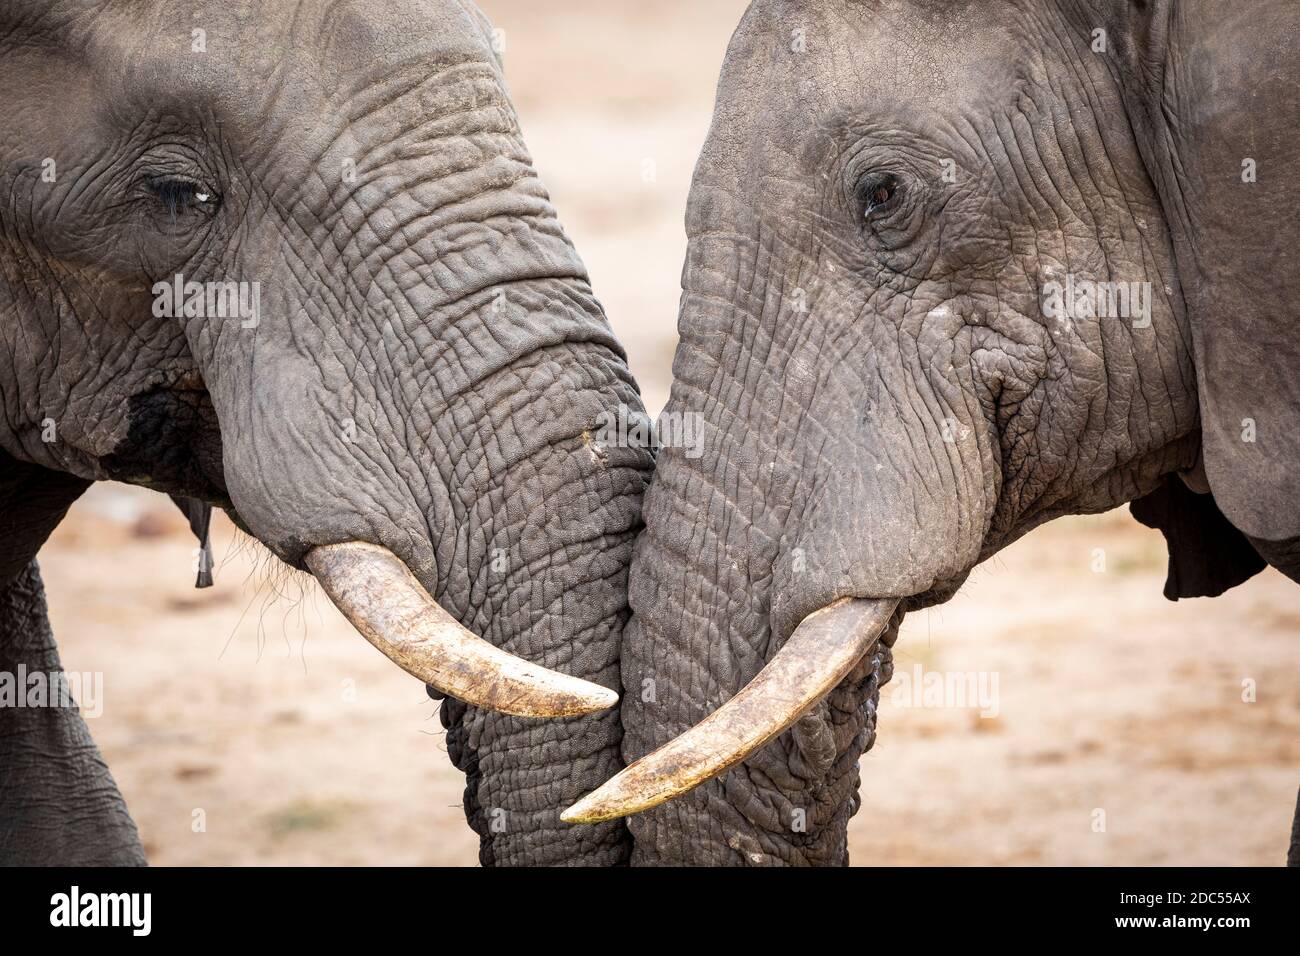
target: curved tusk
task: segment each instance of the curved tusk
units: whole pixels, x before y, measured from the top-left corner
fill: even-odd
[[[316,547],[303,560],[331,600],[364,637],[403,670],[448,695],[478,707],[522,717],[570,717],[607,709],[618,702],[618,694],[608,688],[538,666],[508,653],[471,633],[445,611],[430,595],[401,560],[386,548],[359,542]]]
[[[830,692],[874,645],[889,625],[899,601],[843,598],[806,617],[783,646],[752,681],[726,703],[694,727],[634,763],[561,814],[561,820],[570,823],[596,823],[647,810],[680,795],[727,770],[778,736]]]

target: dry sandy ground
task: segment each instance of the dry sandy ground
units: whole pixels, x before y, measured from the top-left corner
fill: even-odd
[[[850,831],[855,864],[1278,864],[1283,859],[1300,770],[1300,590],[1270,571],[1219,600],[1168,603],[1160,596],[1164,559],[1160,537],[1118,513],[1057,522],[1037,531],[982,569],[949,606],[908,619],[898,649],[898,670],[980,675],[997,681],[997,717],[982,718],[976,706],[914,707],[886,687],[877,749],[863,761],[864,808]],[[163,498],[134,489],[100,485],[79,504],[41,556],[66,667],[105,673],[105,708],[92,724],[157,864],[473,864],[477,846],[460,813],[462,781],[445,756],[441,725],[423,690],[358,638],[308,582],[285,572],[219,521],[217,588],[192,590],[192,542]],[[507,67],[532,152],[629,353],[652,410],[666,399],[683,249],[682,213],[692,166],[708,125],[717,66],[744,4],[733,0],[511,2],[483,3],[505,31]],[[1244,681],[1253,681],[1254,702],[1242,701]],[[1105,571],[1094,571],[1096,549],[1104,549]]]

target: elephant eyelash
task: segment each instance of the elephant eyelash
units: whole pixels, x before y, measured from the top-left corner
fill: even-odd
[[[149,181],[149,188],[154,197],[162,204],[166,212],[173,218],[194,211],[212,213],[220,204],[220,196],[211,188],[193,180],[173,178],[163,178]]]

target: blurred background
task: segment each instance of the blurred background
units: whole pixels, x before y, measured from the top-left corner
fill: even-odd
[[[1033,533],[981,568],[948,606],[907,618],[896,652],[897,683],[883,689],[878,744],[862,763],[862,808],[850,829],[853,864],[1279,864],[1284,861],[1300,769],[1300,589],[1270,570],[1220,599],[1170,603],[1161,598],[1166,558],[1161,537],[1135,523],[1124,509],[1103,516],[1060,520]],[[105,483],[81,500],[41,554],[55,631],[67,670],[104,673],[104,713],[88,722],[120,784],[153,864],[477,864],[477,843],[460,810],[463,779],[447,760],[441,724],[423,690],[353,633],[316,589],[215,517],[216,588],[193,590],[194,542],[176,510],[159,494]],[[746,5],[742,0],[561,0],[480,0],[504,33],[507,73],[531,152],[623,342],[652,414],[666,402],[675,343],[685,204],[692,168],[709,123],[717,74],[730,35]],[[996,695],[994,708],[951,698],[934,708],[908,685],[929,674],[973,676]]]

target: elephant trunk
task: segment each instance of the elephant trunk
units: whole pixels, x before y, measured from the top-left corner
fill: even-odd
[[[512,144],[509,157],[463,172],[473,199],[457,203],[433,193],[453,186],[428,175],[427,163],[411,163],[411,183],[357,189],[341,218],[309,218],[311,256],[269,228],[244,242],[242,274],[262,278],[258,313],[247,322],[188,322],[186,331],[220,422],[226,485],[240,522],[288,564],[311,570],[364,636],[447,698],[442,708],[450,757],[467,775],[466,807],[486,864],[623,863],[631,849],[626,827],[617,822],[579,832],[558,820],[563,808],[621,768],[618,712],[588,713],[613,701],[626,606],[626,575],[652,459],[647,448],[602,446],[592,438],[609,415],[641,412],[640,399],[623,354],[521,146]]]
[[[560,823],[560,811],[621,768],[617,696],[620,640],[627,617],[627,572],[652,462],[648,449],[600,445],[594,437],[608,416],[642,409],[626,363],[584,281],[558,276],[510,282],[471,294],[456,306],[454,345],[419,349],[426,325],[454,321],[445,313],[412,312],[406,329],[361,321],[338,326],[343,341],[260,353],[255,361],[275,362],[280,374],[265,377],[267,395],[257,402],[230,400],[231,367],[217,365],[208,380],[222,425],[228,483],[240,520],[283,559],[308,569],[364,637],[441,696],[449,757],[467,776],[465,805],[486,865],[624,864],[632,846],[625,826],[617,821],[579,830]],[[282,331],[270,314],[256,332],[272,347]],[[392,354],[384,335],[414,351]],[[284,333],[310,335],[310,323]]]
[[[812,275],[776,258],[784,247],[735,241],[739,229],[714,230],[692,241],[669,420],[698,415],[696,456],[674,447],[661,453],[645,506],[646,530],[637,544],[629,592],[633,615],[624,643],[622,709],[628,770],[565,814],[575,822],[626,814],[641,863],[836,865],[847,860],[847,820],[857,808],[858,758],[874,739],[875,707],[903,610],[938,602],[953,592],[976,562],[994,512],[998,488],[987,480],[999,450],[978,403],[967,398],[953,334],[942,314],[915,325],[903,342],[866,340],[842,280]],[[800,324],[794,301],[834,319],[825,330]]]
[[[463,544],[470,573],[463,607],[472,609],[461,621],[497,648],[612,691],[619,686],[620,650],[628,616],[627,577],[635,538],[641,527],[641,500],[653,464],[647,449],[604,445],[594,439],[603,416],[623,406],[641,409],[623,369],[615,374],[612,364],[603,371],[595,350],[579,351],[547,375],[556,385],[535,396],[517,395],[518,412],[496,429],[503,459],[472,483]],[[449,696],[441,709],[450,757],[467,775],[465,802],[470,824],[481,835],[481,862],[498,865],[613,865],[628,862],[631,838],[621,820],[586,828],[571,828],[559,820],[562,809],[620,769],[622,729],[616,708],[578,717],[541,720],[507,716]]]
[[[634,865],[841,865],[847,862],[847,821],[857,809],[858,759],[873,743],[879,687],[892,675],[891,651],[902,615],[896,599],[835,601],[785,634],[773,630],[772,592],[759,568],[779,560],[765,545],[780,540],[761,529],[762,512],[749,521],[732,502],[672,454],[661,456],[657,481],[647,496],[647,527],[637,545],[629,594],[634,613],[626,631],[622,656],[624,756],[629,768],[565,813],[574,822],[624,814],[634,841]],[[668,492],[680,482],[694,490],[690,498]]]

